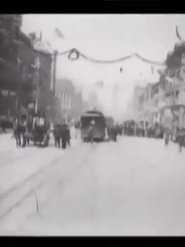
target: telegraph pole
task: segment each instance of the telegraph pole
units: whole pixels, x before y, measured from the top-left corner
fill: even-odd
[[[52,54],[52,59],[51,74],[51,88],[50,86],[52,93],[52,97],[51,101],[52,109],[52,118],[55,118],[56,110],[56,94],[55,96],[56,90],[56,69],[57,59],[58,51],[55,50]]]
[[[53,56],[53,92],[55,96],[56,84],[56,71],[57,59],[58,51],[55,50]]]
[[[35,75],[36,85],[36,98],[35,109],[35,113],[38,113],[39,95],[40,97],[40,87],[39,83],[40,79],[39,81],[40,77],[40,59],[38,56],[35,61],[36,67]]]

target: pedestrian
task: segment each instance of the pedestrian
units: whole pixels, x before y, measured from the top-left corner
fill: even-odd
[[[22,116],[21,127],[21,133],[23,141],[22,146],[23,147],[25,147],[27,143],[26,133],[27,131],[27,121],[26,116]]]
[[[118,130],[116,125],[113,125],[111,128],[111,140],[115,141],[116,143],[117,140]]]
[[[67,143],[71,143],[69,141],[69,136],[70,138],[69,133],[71,132],[69,132],[66,124],[62,124],[61,133],[62,147],[62,149],[66,149]]]
[[[21,145],[21,136],[20,125],[20,121],[18,117],[16,117],[14,122],[13,125],[14,136],[16,141],[16,145],[19,146]]]
[[[95,122],[96,121],[92,120],[89,127],[88,132],[88,138],[91,143],[95,142],[94,141],[94,134]]]
[[[70,145],[71,135],[69,126],[66,125],[66,129],[67,141],[68,146],[70,147]]]
[[[111,126],[107,126],[107,135],[109,142],[111,139]]]
[[[2,121],[1,124],[1,128],[3,133],[6,134],[6,125],[5,121]]]
[[[56,148],[60,148],[60,144],[61,134],[61,125],[60,124],[56,124],[54,127],[53,136],[54,134],[55,146]]]
[[[173,118],[172,114],[170,109],[167,109],[162,120],[164,131],[164,137],[165,145],[167,146],[169,142],[170,138],[172,134]]]
[[[145,136],[148,137],[148,128],[149,126],[148,121],[145,121]]]

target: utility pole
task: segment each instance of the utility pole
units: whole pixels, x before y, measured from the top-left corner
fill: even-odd
[[[55,96],[56,84],[56,71],[57,59],[58,51],[55,50],[53,56],[53,92]]]
[[[22,80],[21,75],[22,71],[21,70],[21,61],[18,57],[17,72],[18,72],[17,75],[17,79],[16,77],[17,83],[16,95],[15,110],[16,114],[18,114],[20,102],[20,96],[21,82],[21,78]]]
[[[40,59],[38,56],[35,60],[36,68],[35,74],[36,86],[36,96],[35,109],[35,113],[38,113],[39,95],[40,97],[40,84],[39,86],[40,82],[39,84],[40,80]]]
[[[56,69],[57,59],[58,51],[55,50],[52,55],[52,59],[51,74],[51,87],[50,87],[52,91],[52,103],[51,101],[52,109],[52,118],[55,118],[56,98],[55,100],[56,94],[55,96],[56,91],[55,93],[56,89]]]

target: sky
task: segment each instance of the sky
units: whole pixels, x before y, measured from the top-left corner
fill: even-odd
[[[23,21],[22,30],[27,34],[34,31],[38,32],[42,30],[43,41],[49,41],[53,50],[56,49],[60,52],[65,51],[72,48],[76,48],[88,56],[98,59],[110,60],[129,55],[135,52],[148,59],[153,61],[164,62],[168,52],[172,50],[175,44],[178,40],[175,31],[176,24],[179,28],[179,32],[185,37],[185,15],[171,15],[167,14],[161,15],[131,14],[127,15],[121,14],[72,14],[29,14],[23,16]],[[120,115],[120,111],[125,111],[132,94],[133,88],[136,84],[144,85],[148,82],[156,82],[159,77],[157,70],[160,67],[154,67],[154,73],[151,72],[151,65],[143,62],[135,58],[130,59],[120,63],[112,65],[105,65],[95,64],[82,59],[75,61],[68,60],[67,56],[58,56],[57,63],[57,77],[72,79],[75,84],[83,87],[84,95],[88,95],[89,91],[98,90],[99,99],[104,106],[105,111],[113,112],[117,111],[117,115]],[[116,83],[119,89],[117,95],[117,104],[113,104],[113,87]],[[104,86],[103,91],[94,86],[97,81],[104,81]],[[59,38],[54,30],[57,28],[63,33],[64,38]],[[122,73],[119,72],[122,67]]]

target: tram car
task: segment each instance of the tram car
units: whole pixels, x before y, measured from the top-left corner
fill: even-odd
[[[82,114],[80,121],[81,137],[83,141],[88,141],[89,137],[88,136],[88,131],[90,126],[92,122],[94,123],[93,134],[93,140],[96,141],[103,141],[105,140],[106,130],[106,120],[103,114],[104,113],[102,113],[98,111],[87,111],[83,116]]]

